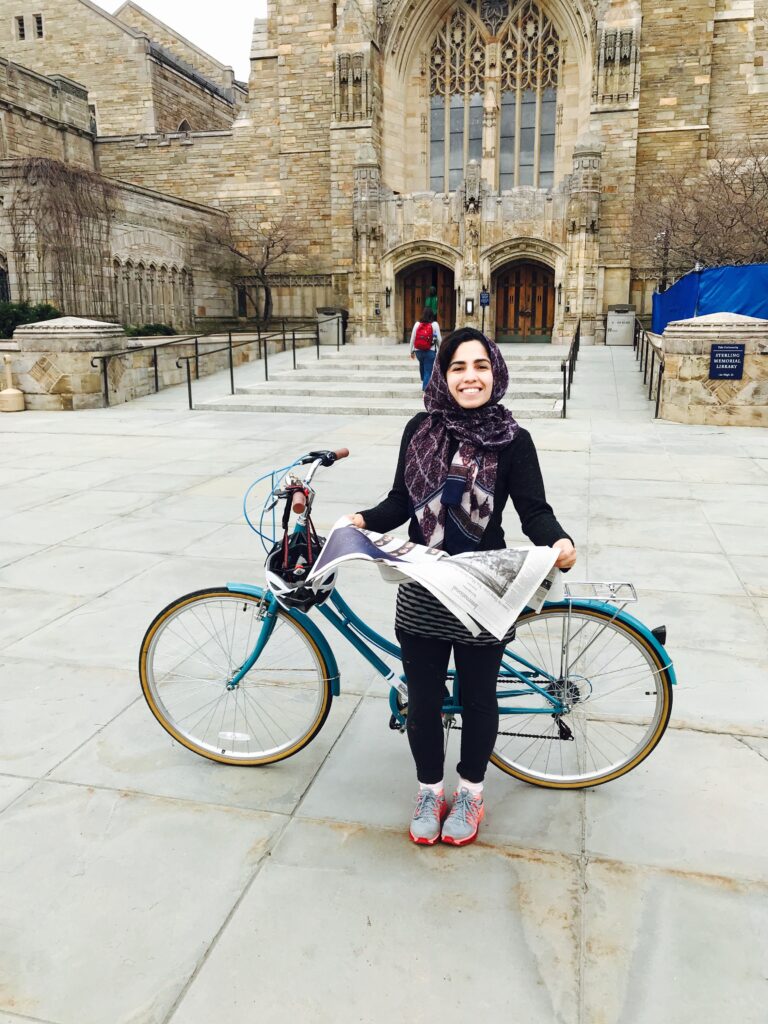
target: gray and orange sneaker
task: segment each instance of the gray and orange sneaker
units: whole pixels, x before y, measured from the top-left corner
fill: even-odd
[[[409,832],[410,838],[414,843],[421,845],[434,845],[440,837],[442,823],[448,812],[448,806],[443,792],[437,793],[431,789],[419,790]]]
[[[484,805],[482,795],[476,796],[466,789],[461,787],[454,795],[453,803],[450,812],[443,825],[442,832],[442,842],[452,845],[463,846],[473,842],[477,837],[480,823],[484,816]]]

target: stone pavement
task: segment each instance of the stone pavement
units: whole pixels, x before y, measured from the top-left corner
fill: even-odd
[[[653,757],[625,779],[587,793],[553,793],[519,784],[491,768],[487,790],[488,816],[480,843],[465,849],[412,847],[404,834],[415,783],[404,737],[389,731],[385,690],[355,653],[342,652],[343,692],[314,745],[281,765],[263,769],[222,768],[175,746],[150,717],[139,694],[135,660],[143,630],[164,602],[186,590],[261,575],[260,547],[241,520],[240,497],[258,470],[311,447],[348,445],[354,456],[320,478],[322,522],[372,503],[388,489],[402,424],[394,418],[187,412],[183,388],[115,409],[71,414],[30,413],[0,417],[0,1024],[185,1024],[275,1022],[467,1022],[486,1015],[534,1024],[764,1024],[768,999],[768,718],[766,711],[768,616],[768,435],[758,430],[674,426],[654,421],[628,350],[584,349],[568,420],[532,422],[552,503],[581,549],[577,578],[634,580],[642,597],[636,613],[653,626],[665,621],[680,680],[671,728]],[[389,630],[394,593],[372,572],[350,569],[342,591]],[[206,380],[200,394],[221,394],[222,381]]]

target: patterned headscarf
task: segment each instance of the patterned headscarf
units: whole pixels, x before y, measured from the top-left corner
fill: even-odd
[[[443,547],[447,523],[458,528],[462,550],[477,549],[494,508],[494,494],[499,452],[514,440],[520,428],[509,410],[498,404],[507,390],[509,380],[507,367],[497,345],[488,339],[493,379],[492,396],[484,406],[469,410],[461,407],[452,396],[438,358],[435,363],[430,382],[424,394],[425,406],[429,414],[413,435],[406,454],[405,481],[425,542],[432,547]],[[449,450],[452,438],[458,440],[459,446],[453,459],[449,464]]]

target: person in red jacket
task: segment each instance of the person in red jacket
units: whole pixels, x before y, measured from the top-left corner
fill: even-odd
[[[410,341],[410,347],[411,359],[416,358],[419,363],[422,386],[422,390],[426,390],[432,373],[438,347],[442,340],[440,329],[435,312],[428,305],[423,311],[419,320],[414,324]]]
[[[405,427],[393,487],[383,503],[350,517],[354,525],[387,534],[408,521],[410,540],[454,553],[505,548],[501,519],[506,501],[511,497],[526,536],[535,544],[558,548],[557,567],[569,570],[576,562],[575,546],[548,504],[532,437],[500,402],[508,387],[508,370],[498,347],[477,330],[465,328],[448,335],[442,343],[425,396],[426,412],[416,415]],[[476,637],[421,585],[409,581],[399,586],[395,622],[408,688],[407,732],[420,786],[409,834],[415,843],[464,845],[475,840],[484,813],[483,781],[498,731],[497,678],[503,651],[514,635],[514,627],[502,642],[484,630]],[[450,813],[444,788],[444,751],[441,712],[449,661],[452,651],[461,687],[463,708],[459,778]]]

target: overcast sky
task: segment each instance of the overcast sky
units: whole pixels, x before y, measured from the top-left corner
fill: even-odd
[[[173,28],[201,48],[226,65],[232,66],[238,79],[247,81],[249,76],[249,56],[253,22],[255,18],[265,16],[267,0],[217,0],[213,4],[192,3],[188,0],[136,0],[137,4]],[[100,0],[103,7],[113,14],[122,4],[123,0]]]

